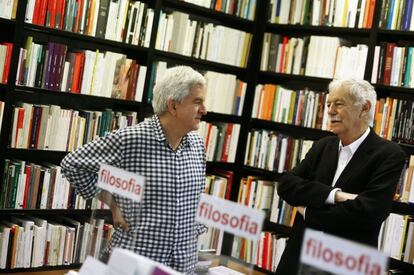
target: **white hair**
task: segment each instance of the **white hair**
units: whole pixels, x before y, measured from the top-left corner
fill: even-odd
[[[365,104],[366,102],[370,102],[370,109],[366,117],[366,121],[371,127],[373,124],[377,95],[375,90],[373,86],[369,82],[364,80],[351,78],[343,79],[333,80],[329,85],[329,92],[340,89],[345,89],[350,95],[353,98],[355,106],[361,106]]]
[[[154,87],[152,104],[155,114],[160,114],[164,113],[167,109],[167,104],[170,99],[180,102],[187,96],[189,95],[191,89],[195,86],[205,86],[206,82],[205,78],[198,72],[188,66],[178,66],[171,68],[167,69],[165,73],[159,80]]]

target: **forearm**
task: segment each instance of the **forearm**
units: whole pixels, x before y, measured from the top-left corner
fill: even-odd
[[[319,207],[323,207],[325,204],[330,192],[333,190],[333,187],[317,181],[313,181],[305,179],[300,176],[293,173],[287,173],[280,179],[278,187],[278,193],[280,197],[293,206]]]
[[[122,158],[122,153],[120,137],[115,132],[103,138],[100,138],[85,145],[73,152],[68,154],[62,161],[61,164],[62,172],[75,189],[77,193],[81,194],[84,198],[91,198],[96,195],[98,189],[96,186],[99,168],[102,163],[111,164],[117,166]]]

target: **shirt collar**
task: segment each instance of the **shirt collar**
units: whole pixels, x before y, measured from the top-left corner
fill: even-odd
[[[361,137],[356,140],[350,144],[346,146],[343,146],[341,140],[339,143],[339,150],[340,152],[342,148],[349,148],[349,151],[350,149],[352,155],[353,155],[362,143],[366,138],[368,135],[370,131],[370,128],[368,127]]]
[[[164,131],[160,122],[158,115],[154,114],[150,119],[152,125],[154,130],[155,136],[156,139],[161,142],[163,141],[167,142]],[[180,146],[183,145],[187,145],[187,144],[192,146],[194,144],[194,140],[188,135],[190,134],[186,134],[183,138],[181,143]]]

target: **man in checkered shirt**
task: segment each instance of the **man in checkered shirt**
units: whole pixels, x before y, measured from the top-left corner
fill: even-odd
[[[193,273],[196,261],[197,236],[205,231],[206,227],[195,222],[195,217],[200,195],[204,191],[206,163],[204,141],[193,131],[198,129],[201,117],[206,114],[205,102],[206,82],[202,75],[189,67],[179,66],[167,70],[165,74],[156,85],[152,105],[156,114],[149,119],[136,125],[118,130],[102,138],[96,139],[66,156],[61,163],[62,171],[79,194],[88,199],[96,196],[99,191],[96,185],[100,163],[112,165],[143,176],[146,178],[141,206],[128,199],[106,193],[103,197],[108,202],[108,194],[111,200],[111,206],[116,230],[112,238],[111,246],[125,248],[169,266],[181,272]]]

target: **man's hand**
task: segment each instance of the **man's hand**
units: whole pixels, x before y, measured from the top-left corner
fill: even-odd
[[[99,195],[99,199],[106,203],[106,204],[110,206],[111,209],[113,222],[115,227],[121,226],[125,231],[128,231],[129,227],[127,222],[125,220],[122,215],[122,213],[111,193],[103,189]]]
[[[129,228],[128,224],[123,217],[120,209],[114,200],[113,203],[111,205],[112,216],[113,222],[115,227],[120,226],[122,227],[124,231],[128,231]]]
[[[349,200],[353,200],[359,195],[357,194],[349,193],[341,191],[337,191],[335,194],[335,202],[343,202]]]

